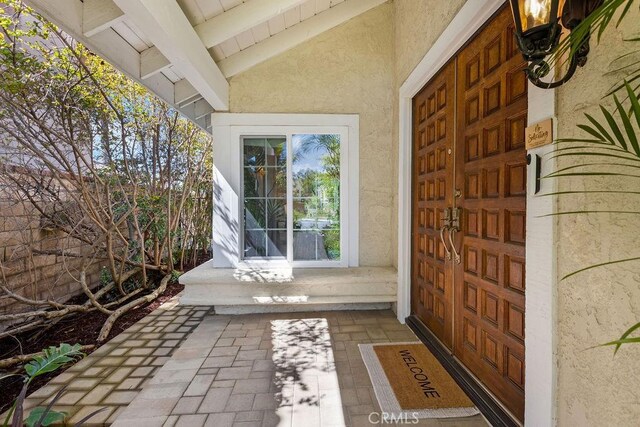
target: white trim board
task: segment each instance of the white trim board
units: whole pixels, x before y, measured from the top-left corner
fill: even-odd
[[[532,192],[535,185],[535,170],[528,168],[526,260],[526,278],[526,318],[525,425],[554,426],[556,422],[556,370],[554,354],[556,335],[556,300],[555,287],[556,279],[555,220],[549,216],[541,219],[540,215],[555,212],[555,202],[553,198],[535,196]],[[486,22],[505,2],[501,0],[475,0],[466,2],[438,39],[405,81],[399,91],[398,240],[398,292],[397,317],[402,324],[411,311],[411,177],[412,99],[424,86]],[[538,89],[529,83],[528,106],[528,119],[530,124],[555,115],[555,91]],[[553,192],[554,180],[544,180],[541,193]],[[552,147],[548,146],[530,152],[541,156]],[[543,173],[553,167],[550,161],[543,164]]]
[[[341,227],[341,238],[342,258],[340,262],[329,263],[294,261],[294,267],[357,267],[359,263],[359,115],[323,114],[261,114],[239,113],[213,113],[212,118],[214,145],[214,194],[213,227],[215,231],[213,237],[213,267],[218,268],[238,267],[263,264],[276,265],[286,261],[270,260],[266,261],[242,259],[240,230],[242,226],[240,205],[242,176],[241,153],[241,137],[253,135],[284,135],[288,140],[293,133],[339,133],[348,142],[342,146],[341,159],[341,186],[341,216],[347,229]]]

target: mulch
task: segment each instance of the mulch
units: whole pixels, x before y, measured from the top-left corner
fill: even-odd
[[[0,339],[0,359],[4,359],[18,355],[35,353],[50,346],[57,346],[61,343],[88,345],[95,344],[94,352],[99,346],[95,343],[107,315],[97,312],[75,314],[64,319],[51,326],[55,332],[43,328]],[[105,343],[157,308],[162,304],[183,290],[184,286],[176,283],[169,283],[164,293],[151,302],[133,309],[117,319]],[[15,398],[19,393],[23,383],[20,377],[15,376],[0,380],[0,415],[12,405]],[[70,366],[70,365],[53,372],[40,376],[33,381],[29,389],[29,394],[43,386]],[[68,302],[82,303],[87,299],[83,294],[73,298]],[[0,371],[0,377],[6,374]]]

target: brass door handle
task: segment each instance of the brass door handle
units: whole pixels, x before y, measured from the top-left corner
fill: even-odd
[[[450,261],[451,257],[451,252],[448,247],[444,236],[444,232],[448,230],[451,226],[452,216],[452,209],[448,207],[443,209],[441,221],[443,222],[443,226],[440,229],[440,239],[445,251],[445,259]]]
[[[440,230],[440,239],[443,245],[445,252],[445,259],[447,260],[451,260],[451,251],[448,249],[447,244],[444,237],[444,233],[447,229],[451,230],[450,229],[448,225],[444,225]]]
[[[451,220],[449,228],[449,236],[448,236],[451,247],[451,251],[453,252],[454,260],[456,264],[461,264],[461,258],[460,254],[456,248],[454,241],[455,233],[460,230],[462,212],[461,208],[456,207],[451,209]]]
[[[449,231],[448,238],[451,246],[451,250],[453,253],[453,257],[454,261],[457,265],[461,263],[461,257],[455,246],[454,239],[455,232],[459,230],[455,227],[449,227]]]

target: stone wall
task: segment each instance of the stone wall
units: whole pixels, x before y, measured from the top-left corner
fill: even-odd
[[[4,171],[0,181],[0,284],[6,286],[11,291],[27,298],[41,300],[49,299],[62,302],[81,292],[81,287],[77,281],[79,267],[84,262],[82,258],[53,254],[63,250],[67,253],[78,254],[87,253],[86,246],[48,224],[34,206],[17,195],[16,187],[7,178]],[[0,314],[12,313],[26,310],[30,307],[3,296],[0,300]],[[88,271],[87,279],[89,284],[96,283],[100,280],[100,266],[94,263]],[[12,169],[14,178],[27,180],[30,172],[22,169]]]

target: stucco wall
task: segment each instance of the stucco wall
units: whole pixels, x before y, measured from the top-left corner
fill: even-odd
[[[637,425],[640,418],[640,388],[638,384],[640,345],[629,345],[621,349],[617,356],[613,357],[612,348],[589,348],[619,337],[629,326],[640,320],[640,262],[626,263],[585,272],[564,280],[559,280],[565,275],[583,267],[611,260],[640,256],[640,216],[605,214],[563,216],[559,218],[558,233],[558,279],[557,300],[558,425],[574,426]],[[571,81],[557,91],[558,137],[582,135],[576,128],[576,124],[586,122],[583,115],[585,111],[601,119],[597,105],[611,85],[621,78],[620,74],[604,76],[613,59],[628,51],[632,46],[623,42],[623,36],[637,35],[638,8],[634,5],[632,14],[617,31],[612,23],[599,45],[592,41],[592,50],[585,68],[578,71]],[[562,196],[558,201],[559,211],[594,209],[640,211],[640,195],[591,194],[587,196]],[[594,180],[581,178],[559,180],[559,190],[564,191],[589,189],[612,190],[623,189],[637,191],[638,179],[614,177]],[[599,162],[603,160],[585,157],[571,160],[560,159],[559,168],[570,164]],[[621,171],[619,167],[606,169]]]
[[[399,89],[406,79],[428,51],[465,2],[464,0],[394,0],[394,75],[393,108],[393,149],[392,153],[393,161],[393,203],[394,207],[392,221],[394,232],[392,236],[393,247],[397,249],[393,253],[393,265],[397,267],[398,192],[398,188],[399,106]]]
[[[360,117],[360,265],[365,266],[390,266],[395,248],[391,243],[395,232],[392,228],[392,214],[395,209],[392,199],[394,189],[393,167],[390,153],[392,149],[392,107],[390,100],[393,95],[393,59],[392,4],[386,3],[289,51],[230,79],[230,111],[260,113],[358,113]]]

